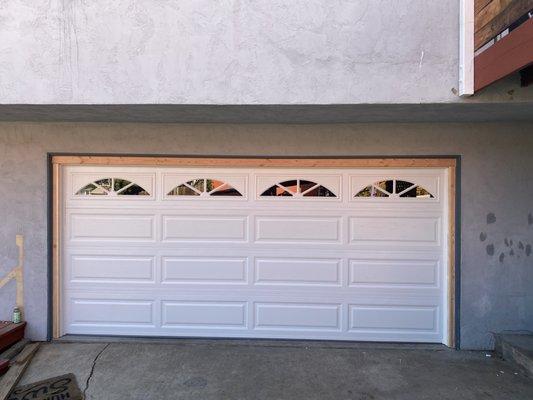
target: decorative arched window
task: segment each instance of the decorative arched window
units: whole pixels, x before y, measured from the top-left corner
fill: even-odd
[[[430,192],[414,183],[402,180],[390,179],[392,180],[385,180],[373,183],[358,192],[355,196],[361,198],[378,197],[387,198],[385,197],[396,198],[435,198]]]
[[[75,195],[88,195],[92,196],[97,195],[139,195],[143,196],[150,195],[144,188],[128,180],[120,178],[104,178],[92,182],[86,185],[77,191]]]
[[[294,179],[281,182],[274,185],[265,190],[261,195],[262,197],[266,196],[283,197],[287,196],[300,197],[337,197],[334,193],[325,187],[315,182],[301,179]]]
[[[219,180],[206,178],[199,179],[194,179],[179,185],[167,193],[168,196],[236,196],[238,197],[243,195],[239,191],[227,183]]]

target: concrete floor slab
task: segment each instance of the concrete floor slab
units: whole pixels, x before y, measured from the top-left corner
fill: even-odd
[[[110,400],[121,399],[203,399],[307,399],[373,399],[463,399],[500,398],[519,400],[533,398],[533,381],[511,365],[485,352],[454,351],[449,349],[408,346],[373,347],[367,346],[334,346],[330,343],[318,343],[276,342],[184,340],[173,343],[151,343],[146,341],[73,343],[57,342],[43,344],[22,379],[23,384],[72,371],[77,377],[81,390],[86,392],[86,399]]]

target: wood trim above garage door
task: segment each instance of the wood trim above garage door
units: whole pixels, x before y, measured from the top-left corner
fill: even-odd
[[[130,166],[169,166],[192,167],[293,168],[447,168],[449,177],[448,232],[448,342],[451,347],[456,347],[456,326],[457,322],[456,309],[456,220],[456,183],[457,159],[453,157],[431,158],[403,158],[399,157],[383,158],[259,158],[233,157],[174,157],[136,156],[54,155],[50,157],[52,170],[50,186],[52,199],[51,222],[51,248],[52,258],[50,267],[52,279],[51,285],[52,291],[51,317],[52,321],[52,338],[58,338],[60,334],[60,317],[61,313],[60,304],[61,261],[60,257],[61,219],[61,167],[69,165]]]
[[[353,168],[362,167],[371,168],[388,167],[393,168],[426,167],[444,168],[456,166],[456,158],[253,158],[231,157],[212,158],[196,157],[165,157],[121,156],[52,156],[52,164],[67,165],[148,166],[212,167],[275,168],[287,168],[293,167],[298,168]]]

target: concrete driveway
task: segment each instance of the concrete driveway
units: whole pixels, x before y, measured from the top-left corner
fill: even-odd
[[[70,372],[76,375],[80,389],[86,393],[86,399],[106,400],[111,399],[145,400],[170,399],[291,399],[336,399],[410,399],[492,399],[533,400],[533,381],[511,365],[485,352],[454,351],[440,346],[278,341],[188,340],[64,342],[43,343],[22,379],[22,384]]]

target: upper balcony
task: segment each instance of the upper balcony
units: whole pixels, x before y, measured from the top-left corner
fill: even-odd
[[[475,52],[474,65],[474,91],[476,92],[509,75],[518,72],[522,87],[526,87],[533,83],[533,0],[475,0],[474,17],[474,48]]]
[[[533,101],[533,90],[522,88],[516,75],[504,79],[469,98],[462,97],[465,82],[473,88],[474,30],[473,26],[474,0],[380,0],[227,0],[223,1],[189,0],[140,1],[76,0],[8,0],[0,5],[0,105],[298,105],[437,104],[527,102]],[[533,3],[529,0],[476,0],[475,12],[485,12],[496,3],[519,3],[522,11]],[[483,40],[476,39],[477,44],[489,42],[492,37],[485,34]]]

